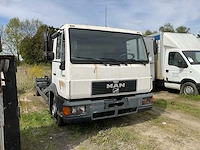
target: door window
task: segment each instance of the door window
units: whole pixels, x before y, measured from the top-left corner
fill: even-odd
[[[179,66],[178,63],[178,62],[182,61],[180,62],[185,62],[186,63],[183,58],[180,54],[181,53],[175,52],[171,52],[169,53],[168,64],[170,65],[179,67],[177,66]]]
[[[60,34],[57,38],[56,54],[56,59],[63,59],[65,55],[65,42],[64,33]]]
[[[56,51],[56,59],[60,59],[61,45],[61,36],[58,36],[57,38]]]

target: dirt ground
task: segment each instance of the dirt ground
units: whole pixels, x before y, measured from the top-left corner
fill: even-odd
[[[67,127],[62,127],[58,130],[47,137],[52,145],[51,149],[60,150],[66,150],[70,149],[75,150],[100,150],[104,149],[117,150],[142,150],[146,149],[165,150],[200,150],[200,119],[180,111],[173,110],[166,108],[153,107],[153,109],[149,111],[142,113],[135,114],[123,117],[122,117],[94,122],[96,124],[84,123],[76,125],[70,125]],[[19,102],[22,107],[21,112],[25,113],[33,111],[37,111],[46,107],[46,103],[44,101],[41,97],[34,96],[34,92],[30,92],[25,94],[20,97]],[[171,105],[174,105],[180,98],[176,93],[166,91],[154,92],[154,99],[164,99],[171,102]],[[122,140],[122,138],[118,138],[114,141],[108,139],[112,139],[113,132],[118,129],[125,131],[134,137],[127,140]],[[33,100],[32,107],[23,107],[24,102]],[[41,140],[37,142],[41,145],[44,144]],[[200,100],[195,104],[200,106]],[[94,130],[95,126],[98,129]],[[90,130],[91,125],[93,129]],[[45,147],[41,148],[45,150]],[[86,125],[88,127],[83,127]],[[85,130],[84,132],[80,130]],[[77,129],[77,132],[74,131]]]

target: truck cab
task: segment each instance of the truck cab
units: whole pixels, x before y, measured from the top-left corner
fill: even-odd
[[[45,56],[52,60],[52,76],[48,86],[41,88],[40,85],[39,79],[36,79],[36,88],[40,95],[44,95],[44,98],[49,102],[51,114],[56,117],[58,121],[62,120],[66,123],[75,122],[83,120],[95,120],[121,116],[136,113],[141,110],[151,109],[152,105],[152,96],[151,92],[152,88],[152,79],[150,75],[150,66],[144,41],[140,32],[130,30],[105,27],[82,25],[66,24],[59,29],[56,33],[51,36],[53,41],[53,48],[47,49],[45,51]],[[47,48],[49,44],[46,43]]]

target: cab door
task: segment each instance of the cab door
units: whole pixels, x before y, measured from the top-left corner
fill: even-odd
[[[52,62],[52,82],[56,85],[57,89],[59,95],[63,95],[64,94],[66,90],[65,81],[65,41],[64,32],[61,32],[59,36],[58,37],[54,39],[54,52],[55,56],[53,61]]]
[[[165,87],[169,88],[174,89],[180,90],[181,82],[182,79],[187,76],[188,72],[188,66],[183,56],[179,52],[175,51],[168,51],[166,52],[165,65],[165,71],[164,69],[165,78],[164,76],[165,84],[164,82]]]

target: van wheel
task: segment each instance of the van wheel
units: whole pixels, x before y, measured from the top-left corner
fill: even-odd
[[[55,122],[58,126],[63,126],[64,124],[63,119],[58,115],[58,111],[57,106],[55,101],[55,97],[53,100],[53,103],[51,107],[51,114],[53,118],[54,116]]]
[[[199,93],[197,88],[195,84],[191,82],[188,82],[184,83],[181,87],[180,94],[191,95],[198,95]]]

